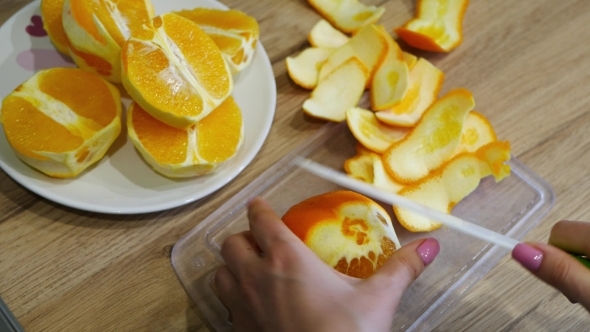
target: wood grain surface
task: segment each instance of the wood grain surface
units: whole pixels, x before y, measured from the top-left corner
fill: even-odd
[[[325,124],[302,115],[301,104],[309,94],[292,83],[287,76],[284,59],[308,47],[307,34],[320,17],[304,0],[224,0],[225,4],[254,16],[260,22],[262,42],[272,61],[278,92],[277,108],[272,129],[262,150],[238,178],[206,199],[175,209],[146,215],[116,216],[82,212],[61,206],[29,192],[0,171],[0,294],[27,331],[208,331],[207,327],[175,276],[170,263],[170,250],[176,241],[266,169]],[[550,214],[525,237],[530,241],[546,241],[552,225],[560,219],[590,220],[590,27],[590,1],[584,0],[472,0],[464,18],[464,43],[451,53],[442,55],[419,52],[401,44],[403,48],[428,59],[447,74],[442,93],[456,87],[466,87],[474,93],[477,110],[489,118],[500,137],[511,141],[514,155],[551,184],[557,195],[557,202]],[[531,277],[516,263],[507,257],[446,314],[436,331],[590,331],[590,316],[582,307],[571,304],[559,293]],[[414,15],[415,0],[362,0],[367,4],[383,5],[387,10],[380,22],[390,31]],[[0,0],[0,25],[29,1],[25,0]]]

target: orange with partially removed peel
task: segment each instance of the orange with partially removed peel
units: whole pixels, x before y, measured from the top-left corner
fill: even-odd
[[[127,0],[123,1],[109,0],[65,0],[63,7],[63,27],[69,43],[70,54],[78,66],[83,69],[100,75],[112,82],[121,82],[121,49],[128,38],[141,33],[147,23],[154,15],[154,10],[150,0]]]
[[[206,8],[196,8],[191,10],[183,10],[174,13],[184,17],[198,24],[200,28],[209,35],[220,49],[225,59],[230,66],[233,73],[237,73],[248,67],[254,57],[256,46],[259,39],[259,26],[256,19],[238,10],[225,10]]]
[[[230,97],[206,117],[188,129],[181,129],[169,126],[157,120],[135,103],[130,106],[127,115],[127,126],[130,139],[144,158],[155,170],[164,175],[172,178],[197,176],[209,173],[233,157],[237,152],[243,140],[243,122],[241,110],[232,97]]]
[[[19,158],[32,167],[52,177],[65,178],[74,177],[102,158],[120,133],[121,127],[121,102],[119,90],[100,77],[79,69],[53,68],[39,72],[17,88],[2,101],[1,118],[7,140]]]
[[[388,213],[378,204],[365,196],[349,191],[335,191],[309,198],[291,207],[282,218],[285,224],[314,252],[326,263],[340,272],[356,278],[367,278],[380,268],[383,264],[400,246]]]
[[[149,28],[145,29],[142,34],[130,38],[123,47],[122,56],[123,69],[122,74],[123,85],[136,102],[146,111],[159,120],[173,127],[185,129],[195,124],[204,118],[228,98],[233,88],[232,73],[219,48],[209,36],[195,23],[190,20],[175,14],[169,13],[154,18]]]

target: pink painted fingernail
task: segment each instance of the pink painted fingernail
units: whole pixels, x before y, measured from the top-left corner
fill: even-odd
[[[433,262],[436,257],[440,251],[440,247],[439,243],[436,239],[432,238],[427,238],[417,249],[417,251],[425,265],[428,265]]]
[[[543,257],[543,252],[527,244],[521,243],[517,244],[512,252],[512,257],[517,261],[523,266],[530,271],[535,272],[539,270]]]

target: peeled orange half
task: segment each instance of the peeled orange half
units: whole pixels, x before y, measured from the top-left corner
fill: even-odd
[[[257,21],[252,17],[238,10],[225,10],[205,8],[196,8],[191,10],[184,10],[175,13],[191,20],[199,25],[199,27],[209,35],[220,49],[224,57],[230,66],[233,73],[238,73],[247,67],[252,61],[259,37],[259,26]]]
[[[228,98],[233,88],[232,73],[219,48],[209,36],[194,22],[175,14],[168,13],[154,18],[152,24],[139,36],[130,38],[123,48],[122,54],[123,72],[122,77],[125,88],[138,104],[155,118],[173,127],[185,129],[195,124],[204,118]]]
[[[154,9],[149,0],[127,0],[123,1],[109,0],[65,0],[63,7],[63,27],[69,42],[70,53],[77,65],[83,69],[100,75],[112,82],[121,82],[121,48],[129,37],[136,35],[143,29],[146,22],[154,16]]]
[[[127,126],[130,139],[147,162],[158,172],[169,177],[188,177],[197,176],[209,173],[228,160],[236,154],[243,140],[243,127],[241,110],[232,97],[230,97],[206,117],[188,129],[181,129],[169,126],[159,121],[146,112],[136,103],[132,103],[127,114]]]
[[[378,204],[365,196],[349,191],[335,191],[309,198],[291,207],[282,218],[283,222],[313,251],[325,262],[340,272],[356,278],[366,278],[373,274],[400,246],[388,213]]]
[[[99,76],[77,69],[55,68],[41,71],[17,88],[2,101],[1,119],[8,142],[19,158],[32,167],[50,176],[62,178],[74,177],[104,156],[108,149],[120,133],[121,125],[121,103],[119,91]]]

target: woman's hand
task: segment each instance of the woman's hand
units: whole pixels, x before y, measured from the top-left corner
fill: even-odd
[[[434,239],[418,240],[405,246],[393,254],[383,266],[372,277],[365,279],[355,279],[342,274],[325,264],[298,238],[292,233],[263,200],[255,199],[250,203],[248,215],[250,230],[230,237],[224,242],[221,253],[227,265],[220,268],[215,275],[215,283],[222,301],[229,310],[235,331],[389,331],[393,321],[393,316],[404,292],[409,286],[435,258],[439,251],[439,243]]]
[[[548,245],[539,243],[531,244],[517,244],[511,255],[526,268],[539,278],[560,291],[573,303],[579,303],[590,311],[590,270],[566,252],[577,254],[590,257],[590,223],[577,221],[559,221],[552,229]]]

